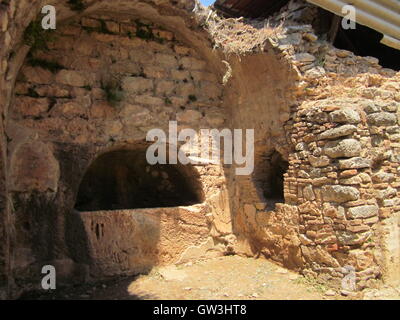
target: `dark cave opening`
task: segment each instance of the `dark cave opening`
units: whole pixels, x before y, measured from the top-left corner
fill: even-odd
[[[149,165],[146,159],[146,147],[133,150],[123,150],[108,152],[98,157],[87,170],[80,185],[75,207],[79,211],[92,211],[149,208],[186,206],[202,203],[203,199],[201,184],[197,173],[192,166],[174,165]]]

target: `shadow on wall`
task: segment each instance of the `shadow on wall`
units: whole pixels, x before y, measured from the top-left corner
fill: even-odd
[[[293,266],[290,242],[282,243],[283,235],[295,234],[297,212],[285,204],[284,193],[284,175],[288,167],[288,159],[294,147],[288,137],[289,130],[287,125],[297,105],[296,90],[296,83],[298,76],[289,63],[271,45],[267,44],[263,53],[248,55],[240,59],[233,57],[229,60],[232,70],[233,77],[225,91],[225,103],[230,104],[231,124],[232,128],[255,129],[254,170],[252,176],[234,176],[234,171],[226,169],[225,174],[229,182],[228,186],[233,230],[237,240],[235,248],[236,253],[248,256],[258,256],[263,255],[287,266]],[[289,217],[290,223],[284,218]]]
[[[69,227],[70,219],[69,213],[74,202],[74,194],[79,184],[80,176],[90,157],[91,151],[84,147],[77,147],[61,143],[54,145],[54,154],[60,166],[60,176],[56,190],[43,192],[34,191],[16,192],[12,194],[13,209],[15,216],[15,225],[17,238],[13,264],[13,270],[17,288],[34,289],[41,288],[42,267],[49,264],[55,266],[57,271],[57,281],[61,283],[75,279],[79,281],[83,280],[84,273],[79,264],[75,264],[70,258],[68,247],[65,243],[65,238],[71,238],[71,243],[79,239],[85,242],[84,237],[79,238],[69,234],[69,230],[79,231],[79,228]],[[85,243],[80,247],[87,247]]]
[[[111,210],[166,207],[189,206],[203,201],[198,176],[186,166],[180,165],[149,165],[146,159],[146,148],[143,147],[131,150],[119,150],[106,153],[98,157],[91,165],[85,174],[80,186],[75,207],[78,211],[88,211]]]
[[[287,161],[283,158],[281,154],[274,149],[272,152],[260,154],[256,160],[256,166],[253,178],[260,200],[264,200],[267,206],[265,210],[275,210],[276,203],[285,203],[284,192],[284,175],[288,169],[289,165]]]

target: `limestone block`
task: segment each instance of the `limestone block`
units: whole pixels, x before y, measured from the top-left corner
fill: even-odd
[[[339,160],[339,168],[342,169],[354,169],[367,168],[371,167],[372,163],[372,161],[368,159],[360,157],[354,157],[354,158],[343,160]]]
[[[164,105],[164,100],[160,98],[148,95],[139,95],[141,96],[136,96],[134,99],[135,102],[141,104],[152,106],[159,106]]]
[[[344,202],[358,200],[360,196],[359,192],[356,188],[347,186],[335,185],[331,185],[327,186],[322,187],[322,196],[324,201],[329,201],[341,203]]]
[[[64,98],[69,97],[70,93],[69,90],[64,89],[62,86],[56,85],[45,85],[47,86],[42,86],[35,89],[35,90],[40,96],[59,97]]]
[[[379,106],[372,102],[365,102],[367,103],[363,103],[362,106],[365,112],[368,114],[379,112],[381,111],[381,108]],[[368,88],[371,89],[373,88]]]
[[[158,82],[156,86],[156,93],[159,95],[171,95],[174,91],[176,88],[175,82],[167,80],[163,80],[159,82]]]
[[[176,60],[175,56],[166,54],[156,54],[155,57],[155,61],[156,59],[157,63],[165,67],[170,68],[176,68],[178,65],[177,58]]]
[[[373,266],[374,262],[374,257],[372,253],[364,250],[357,249],[355,250],[351,250],[349,253],[349,263],[355,267],[357,272],[358,271],[364,270]]]
[[[308,53],[299,53],[294,55],[294,61],[301,64],[307,63],[311,63],[315,61],[316,60],[315,56],[312,55]]]
[[[156,66],[145,66],[143,71],[146,76],[150,78],[163,79],[167,77],[167,72],[164,68]]]
[[[183,55],[187,55],[189,54],[191,50],[190,48],[178,45],[175,45],[174,47],[174,51],[178,54]]]
[[[366,206],[362,206],[349,208],[347,214],[349,218],[353,219],[368,218],[370,217],[377,216],[379,212],[379,207],[375,205],[364,205]]]
[[[373,182],[378,183],[389,183],[395,180],[395,175],[391,173],[389,173],[382,171],[381,171],[374,173],[371,177]]]
[[[35,67],[24,66],[22,69],[22,73],[26,79],[26,81],[38,84],[51,84],[53,80],[53,74],[48,70],[38,67],[33,68]]]
[[[91,117],[96,119],[97,118],[102,118],[104,119],[113,115],[114,111],[112,107],[105,101],[97,101],[91,106],[90,113]]]
[[[335,50],[336,55],[340,58],[344,58],[348,57],[352,55],[352,52],[346,50],[342,50],[339,49]]]
[[[317,41],[318,37],[313,33],[305,33],[303,36],[303,38],[311,42],[313,42]]]
[[[361,146],[360,142],[354,139],[346,139],[342,140],[336,141],[331,141],[327,143],[324,149],[325,154],[332,158],[347,157],[352,157],[359,156],[361,152]]]
[[[318,79],[324,76],[326,73],[325,69],[322,67],[319,66],[312,68],[306,71],[304,76],[310,79]]]
[[[363,233],[354,233],[350,231],[338,231],[337,233],[337,237],[340,243],[344,245],[356,245],[361,244],[365,242],[372,236],[372,232],[368,231]]]
[[[120,42],[127,46],[135,47],[139,47],[143,42],[144,41],[139,41],[142,39],[134,39],[124,38],[120,36],[116,35],[103,33],[94,32],[90,35],[96,40],[102,42]]]
[[[184,80],[188,80],[190,79],[190,75],[189,71],[183,70],[171,70],[171,78],[175,80],[180,80],[180,81]]]
[[[397,190],[393,188],[389,187],[389,188],[383,190],[379,190],[375,191],[375,197],[378,199],[383,199],[381,200],[393,198],[397,194]]]
[[[128,92],[129,93],[141,94],[147,92],[151,90],[153,90],[153,82],[151,79],[147,79],[142,77],[128,77],[123,80],[122,85],[123,90]]]
[[[349,178],[344,179],[340,179],[339,182],[340,184],[347,185],[357,185],[362,183],[364,181],[358,176],[354,176]]]
[[[325,112],[319,111],[319,110],[316,112],[311,112],[307,114],[307,119],[308,121],[313,122],[320,123],[320,124],[328,122],[328,114]]]
[[[194,95],[197,99],[196,92],[196,88],[193,83],[184,83],[186,84],[179,85],[177,88],[177,94],[180,96],[185,97],[189,97],[190,95]]]
[[[308,239],[305,235],[301,234],[300,234],[299,238],[301,242],[301,244],[306,246],[312,244],[313,242],[312,240]]]
[[[372,180],[370,176],[368,175],[370,174],[364,173],[360,173],[359,176],[361,179],[363,183],[370,183]]]
[[[357,129],[357,127],[353,125],[344,125],[339,127],[328,130],[322,133],[318,136],[318,139],[332,139],[340,137],[349,135],[356,131]]]
[[[141,70],[140,65],[134,62],[130,62],[122,61],[124,62],[119,62],[115,63],[110,66],[110,71],[111,73],[122,74],[140,74]]]
[[[133,125],[137,125],[140,123],[146,123],[151,120],[151,115],[149,110],[148,109],[138,105],[127,104],[120,112],[121,120],[124,124],[129,125],[129,124]]]
[[[172,32],[163,30],[153,30],[153,33],[158,37],[165,40],[172,41],[174,38],[174,34]]]
[[[326,156],[316,157],[312,155],[309,155],[308,158],[309,161],[312,166],[317,168],[321,167],[325,167],[330,164],[330,159]]]
[[[81,72],[70,70],[62,70],[57,73],[56,77],[56,81],[59,83],[76,87],[82,87],[88,84],[89,84],[84,76]]]
[[[338,110],[334,111],[329,115],[330,119],[332,122],[343,123],[352,123],[356,124],[361,122],[360,114],[355,110],[350,108],[345,108]]]
[[[309,247],[302,245],[301,250],[306,260],[311,263],[315,263],[331,267],[336,267],[334,268],[340,267],[340,265],[336,259],[332,257],[329,253],[320,246],[313,247]]]
[[[397,122],[397,118],[395,114],[387,112],[381,112],[377,113],[374,113],[367,116],[368,123],[372,125],[381,126],[391,126],[396,124]]]
[[[75,101],[69,101],[69,102],[57,104],[52,110],[51,115],[54,116],[61,116],[70,119],[77,116],[82,116],[86,115],[86,111],[84,106],[82,104]]]
[[[311,200],[309,201],[315,200],[315,193],[314,195],[313,189],[311,185],[306,186],[303,190],[303,192],[304,198],[307,200]]]

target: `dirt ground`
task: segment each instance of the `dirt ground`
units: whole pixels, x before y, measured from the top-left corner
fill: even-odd
[[[278,266],[264,259],[252,259],[235,256],[229,256],[178,266],[158,267],[153,269],[150,274],[136,277],[109,280],[104,282],[72,288],[56,290],[50,294],[37,294],[26,295],[23,299],[57,299],[62,300],[69,299],[92,300],[136,300],[141,299],[162,300],[303,300],[359,299],[363,297],[345,297],[324,286]],[[400,291],[392,288],[383,288],[385,289],[366,292],[365,298],[372,299],[400,299]]]

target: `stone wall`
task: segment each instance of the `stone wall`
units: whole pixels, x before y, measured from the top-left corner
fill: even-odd
[[[176,263],[221,254],[239,254],[269,258],[285,266],[339,286],[350,265],[357,271],[358,289],[374,285],[374,280],[382,278],[393,283],[399,279],[399,176],[397,171],[399,146],[399,74],[379,66],[378,61],[370,57],[357,57],[350,52],[336,49],[316,36],[311,26],[288,21],[280,31],[242,56],[224,56],[221,50],[213,50],[213,39],[199,25],[199,16],[193,13],[194,1],[118,1],[92,1],[82,13],[72,10],[62,1],[52,1],[58,7],[59,23],[54,40],[47,43],[49,49],[32,52],[22,39],[23,32],[37,14],[42,1],[12,1],[0,5],[0,95],[0,151],[0,298],[16,296],[24,290],[35,288],[40,284],[40,267],[48,263],[55,264],[63,280],[84,281],[96,276],[142,271],[154,263]],[[81,179],[95,159],[106,152],[135,147],[143,141],[149,129],[158,128],[168,131],[168,121],[177,120],[180,128],[216,128],[255,129],[255,170],[252,176],[235,176],[235,167],[209,164],[193,166],[204,192],[205,202],[191,208],[168,208],[110,212],[78,213],[73,211]],[[148,239],[159,241],[145,254],[131,243],[141,233],[142,221],[167,232]],[[277,181],[285,198],[265,197]],[[116,238],[120,230],[134,229],[138,232]],[[281,182],[273,173],[276,168],[286,171]],[[178,215],[181,233],[172,228]],[[170,232],[178,239],[176,246],[171,246]],[[163,223],[152,223],[162,217]]]
[[[28,5],[27,1],[8,1],[10,2],[0,4],[0,19],[1,23],[0,30],[0,110],[1,114],[0,123],[0,148],[1,152],[0,181],[0,223],[1,227],[0,262],[0,297],[5,298],[9,293],[12,282],[11,271],[13,262],[12,253],[12,248],[14,236],[14,219],[9,204],[7,192],[7,141],[5,133],[5,121],[8,116],[8,107],[11,99],[17,71],[27,51],[22,48],[16,49],[24,29],[36,13],[35,6],[39,6],[42,1],[34,1]]]
[[[394,146],[388,142],[399,128],[396,116],[398,104],[393,102],[377,102],[359,99],[347,101],[343,99],[338,101],[322,101],[319,106],[300,110],[295,120],[293,135],[297,137],[296,151],[292,156],[293,169],[289,171],[287,201],[298,206],[300,221],[299,227],[301,247],[307,267],[317,272],[327,272],[333,277],[342,278],[341,269],[346,263],[355,267],[359,286],[364,288],[368,279],[374,279],[382,275],[382,270],[376,267],[381,255],[379,239],[379,222],[383,220],[397,210],[398,193],[397,168]],[[385,135],[387,140],[383,139],[380,134]]]
[[[1,185],[10,189],[3,194],[9,201],[4,213],[4,249],[1,256],[2,296],[19,294],[20,290],[35,287],[40,283],[40,267],[45,263],[53,262],[64,274],[73,275],[84,274],[85,266],[71,260],[71,238],[67,231],[76,222],[69,214],[74,204],[80,180],[92,161],[100,154],[121,148],[128,148],[143,140],[148,130],[158,127],[168,132],[168,120],[178,120],[180,128],[217,128],[224,125],[225,116],[220,107],[222,87],[217,80],[218,72],[208,72],[211,53],[205,59],[199,56],[212,50],[198,46],[204,37],[205,31],[190,30],[195,25],[186,14],[194,8],[193,1],[184,1],[171,6],[169,1],[157,3],[164,15],[159,14],[152,1],[138,4],[127,1],[125,7],[132,15],[115,18],[109,13],[110,2],[100,1],[94,5],[96,11],[103,8],[108,14],[91,15],[65,24],[59,23],[55,42],[48,42],[49,51],[40,50],[28,55],[22,68],[22,64],[29,49],[21,40],[24,29],[36,13],[34,5],[40,8],[40,3],[11,3],[2,13],[2,17],[9,17],[1,35],[6,44],[2,48],[2,66],[8,83],[2,82],[2,111],[7,122],[9,179]],[[202,164],[195,169],[202,175],[203,192],[213,197],[209,204],[219,212],[213,220],[227,220],[225,209],[218,209],[221,198],[218,191],[224,180],[219,166]],[[122,104],[107,97],[107,87],[115,84],[117,90],[124,91]],[[77,14],[65,5],[57,6],[59,22]],[[198,245],[187,238],[187,246],[195,252]],[[154,19],[163,26],[157,25],[147,18]],[[216,242],[220,232],[214,231]],[[212,237],[206,242],[215,245]],[[225,250],[223,245],[219,249],[220,254]],[[108,92],[112,96],[116,92]]]
[[[355,267],[358,290],[375,284],[373,280],[381,278],[394,280],[399,256],[397,228],[398,197],[397,146],[399,98],[398,72],[380,67],[376,58],[368,57],[358,57],[350,52],[336,49],[324,41],[319,40],[308,25],[292,25],[288,24],[281,34],[270,40],[272,48],[266,43],[262,55],[254,52],[241,60],[249,74],[232,58],[234,88],[241,87],[237,94],[239,103],[231,118],[235,125],[252,126],[256,127],[256,167],[253,177],[235,178],[232,190],[235,229],[238,233],[237,253],[254,256],[264,255],[286,266],[340,287],[341,281],[348,273],[348,266]],[[271,166],[271,158],[276,151],[288,162],[289,166],[284,177],[284,199],[271,199],[265,196],[260,178]],[[254,75],[256,67],[260,71]]]
[[[178,121],[178,129],[223,128],[226,117],[221,105],[222,88],[215,75],[196,51],[179,40],[172,32],[149,21],[98,14],[83,17],[58,28],[53,41],[46,43],[50,50],[38,50],[29,55],[21,69],[15,88],[15,96],[7,127],[11,163],[9,184],[15,210],[18,238],[15,252],[18,268],[15,279],[21,283],[29,280],[43,261],[64,260],[73,255],[74,247],[69,239],[68,216],[73,208],[79,182],[88,166],[97,156],[111,150],[134,147],[144,141],[149,130],[156,128],[169,132],[169,121]],[[200,165],[196,170],[201,173],[201,183],[206,199],[218,194],[218,189],[224,180],[219,167],[214,165]],[[187,247],[202,244],[188,237],[185,241]],[[66,149],[73,150],[69,157],[65,157]],[[43,247],[38,251],[35,246],[43,241]],[[117,213],[111,213],[117,221]],[[115,254],[119,254],[121,250],[119,246]],[[44,226],[37,229],[39,222]]]

